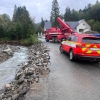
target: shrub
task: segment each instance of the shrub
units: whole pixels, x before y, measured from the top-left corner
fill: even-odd
[[[37,35],[33,34],[35,35],[30,35],[29,38],[21,40],[20,43],[22,45],[29,46],[27,45],[32,45],[33,43],[40,42],[38,39]]]

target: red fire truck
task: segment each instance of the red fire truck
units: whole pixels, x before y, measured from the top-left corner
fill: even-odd
[[[68,34],[72,34],[74,31],[68,26],[70,25],[68,25],[62,20],[58,17],[56,18],[59,23],[61,26],[61,28],[55,27],[51,27],[50,29],[46,30],[45,37],[45,39],[48,43],[51,39],[53,42],[60,42],[64,39],[65,39],[70,35]]]

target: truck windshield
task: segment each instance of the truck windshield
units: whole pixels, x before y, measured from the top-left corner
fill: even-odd
[[[82,38],[82,43],[89,43],[96,44],[100,44],[100,38],[87,37],[83,37],[85,38]]]

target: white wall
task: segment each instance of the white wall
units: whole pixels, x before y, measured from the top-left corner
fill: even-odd
[[[77,29],[75,29],[74,32],[77,32]]]
[[[87,21],[82,20],[77,27],[77,32],[79,33],[83,33],[81,32],[79,32],[79,29],[83,29],[83,32],[84,32],[91,30],[91,27],[85,22]]]
[[[46,31],[45,25],[44,27],[44,31]]]

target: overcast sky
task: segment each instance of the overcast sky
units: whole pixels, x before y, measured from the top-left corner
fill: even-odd
[[[10,16],[11,19],[13,15],[14,6],[16,3],[17,7],[19,6],[23,6],[25,5],[31,16],[31,17],[35,17],[35,22],[40,22],[41,20],[41,18],[42,16],[45,21],[46,19],[49,20],[50,18],[50,14],[52,5],[52,1],[54,0],[0,0],[0,14],[6,13],[7,14]],[[64,14],[65,13],[65,9],[68,5],[71,9],[73,9],[77,10],[82,9],[89,4],[95,4],[96,0],[57,0],[60,7],[60,13]]]

